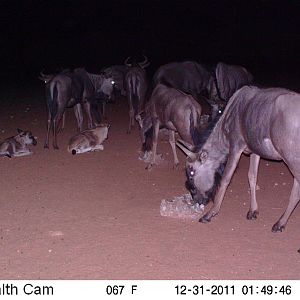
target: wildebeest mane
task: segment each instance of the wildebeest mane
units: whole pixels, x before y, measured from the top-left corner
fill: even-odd
[[[222,115],[222,113],[219,113],[214,119],[210,121],[208,125],[205,129],[201,130],[193,125],[194,124],[193,120],[193,116],[191,113],[190,118],[190,132],[193,142],[195,146],[194,151],[197,152],[202,148],[205,143],[212,132],[215,126],[219,120]]]
[[[221,181],[224,171],[227,161],[227,156],[225,160],[226,161],[221,162],[221,163],[217,169],[216,169],[214,177],[214,183],[212,187],[205,195],[208,199],[209,200],[214,200],[215,195],[220,185]]]

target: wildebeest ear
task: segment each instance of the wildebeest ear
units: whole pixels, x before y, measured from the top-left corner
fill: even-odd
[[[202,151],[199,153],[198,153],[197,157],[198,155],[197,159],[203,164],[207,159],[208,157],[208,152],[204,150]]]

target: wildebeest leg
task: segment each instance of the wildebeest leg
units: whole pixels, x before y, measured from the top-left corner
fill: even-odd
[[[74,106],[74,112],[77,122],[77,126],[79,127],[77,127],[79,132],[83,130],[83,115],[82,108],[80,103],[79,103]]]
[[[292,189],[290,196],[288,205],[286,210],[279,220],[273,225],[272,230],[274,232],[283,231],[290,216],[300,199],[299,196],[300,187],[299,189],[299,183],[295,177]]]
[[[131,129],[134,125],[134,111],[132,97],[132,93],[129,93],[129,98],[128,96],[129,104],[129,124],[127,132],[128,134],[131,133]]]
[[[59,149],[57,141],[58,127],[58,126],[61,121],[62,117],[64,113],[64,111],[59,111],[55,117],[54,116],[53,123],[53,148],[57,150]]]
[[[251,199],[250,208],[247,214],[247,219],[249,220],[256,219],[259,213],[258,211],[258,207],[256,199],[256,189],[257,177],[258,169],[260,158],[261,157],[255,154],[251,154],[250,157],[250,164],[248,174],[248,182],[249,180]]]
[[[85,103],[84,101],[84,106],[86,113],[88,117],[88,127],[89,129],[93,128],[94,124],[93,123],[92,115],[91,114],[91,109],[90,104],[87,100]]]
[[[51,115],[49,110],[48,114],[47,127],[47,132],[45,141],[44,146],[44,148],[47,148],[48,150],[49,146],[49,137],[52,124],[51,119]]]
[[[242,154],[242,150],[238,151],[235,151],[229,156],[219,188],[216,194],[212,208],[202,217],[201,217],[199,221],[203,223],[211,222],[211,218],[218,214],[225,194],[227,188],[230,182],[238,163],[241,155]]]
[[[155,163],[157,148],[158,137],[159,131],[159,121],[157,120],[156,119],[153,123],[153,142],[152,153],[152,157],[151,161],[146,168],[146,169],[150,170]]]
[[[175,133],[175,131],[171,130],[169,130],[169,142],[171,146],[173,154],[174,160],[174,168],[176,168],[179,164],[179,162],[176,150]]]
[[[58,133],[62,132],[65,126],[65,116],[66,112],[64,112],[60,123],[59,126]]]

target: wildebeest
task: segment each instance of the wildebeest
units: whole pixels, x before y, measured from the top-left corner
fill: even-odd
[[[112,78],[114,82],[114,89],[118,91],[119,91],[122,96],[126,96],[126,91],[124,85],[124,80],[127,73],[130,67],[129,67],[125,65],[112,65],[114,66],[107,67],[102,69],[101,72],[111,77],[113,77]]]
[[[111,77],[107,77],[103,75],[90,74],[83,69],[75,69],[74,72],[69,71],[65,71],[56,75],[49,75],[41,74],[40,79],[46,83],[46,93],[48,114],[47,133],[44,148],[49,148],[49,134],[52,127],[53,133],[53,145],[54,149],[58,149],[57,138],[57,134],[62,126],[61,123],[64,117],[64,113],[66,108],[74,107],[74,110],[78,125],[78,130],[82,132],[83,126],[83,117],[81,105],[84,105],[88,118],[88,127],[91,128],[101,121],[97,117],[97,111],[98,107],[94,101],[98,100],[94,97],[95,93],[101,93],[106,97],[110,97],[113,89]],[[93,120],[92,115],[98,120]]]
[[[192,95],[196,99],[200,102],[202,108],[205,114],[213,115],[213,118],[217,113],[218,107],[217,103],[213,103],[208,99],[209,91],[208,91],[211,74],[211,69],[204,65],[194,61],[185,61],[181,62],[173,62],[160,66],[155,73],[153,77],[153,82],[154,86],[160,83]]]
[[[15,157],[24,156],[32,154],[32,152],[29,148],[28,146],[31,145],[36,145],[37,141],[30,131],[24,131],[20,129],[17,129],[18,134],[12,137],[5,139],[0,145],[0,156]]]
[[[214,119],[218,114],[218,110],[223,110],[227,102],[234,92],[243,86],[251,83],[253,79],[252,75],[242,66],[234,65],[230,65],[220,62],[215,67],[202,64],[192,61],[184,61],[182,62],[175,62],[164,65],[159,68],[154,75],[153,79],[154,85],[161,83],[177,89],[189,94],[199,101],[205,114],[211,115],[211,119]]]
[[[68,151],[74,155],[76,154],[94,151],[101,150],[105,149],[104,148],[102,144],[105,139],[106,141],[108,134],[108,130],[110,126],[106,124],[101,124],[92,129],[88,129],[81,132],[72,137],[69,142],[68,147]]]
[[[150,169],[155,163],[159,128],[167,128],[169,132],[169,140],[174,158],[174,166],[176,167],[179,163],[176,151],[175,136],[175,132],[177,132],[183,141],[193,147],[195,143],[191,131],[191,127],[194,129],[200,130],[201,118],[201,106],[192,96],[173,88],[166,86],[162,84],[158,84],[154,89],[149,101],[146,106],[145,111],[145,115],[141,124],[142,139],[144,152],[149,152],[152,148],[152,156],[151,161],[147,168]]]
[[[251,84],[253,81],[253,76],[247,69],[242,66],[236,65],[229,65],[222,62],[219,62],[213,72],[209,82],[209,97],[211,101],[219,101],[219,100],[227,102],[234,93],[236,91],[243,86]]]
[[[260,157],[272,160],[283,160],[291,171],[294,181],[287,208],[284,213],[272,228],[273,232],[283,231],[290,216],[299,201],[300,165],[300,137],[299,133],[300,123],[300,95],[294,92],[280,88],[261,89],[253,86],[244,86],[231,97],[223,114],[214,126],[210,128],[208,135],[202,135],[203,139],[197,146],[197,151],[192,152],[181,145],[177,144],[188,156],[186,165],[187,181],[194,201],[204,205],[213,199],[213,206],[199,221],[208,222],[219,212],[223,198],[240,158],[242,153],[250,154],[250,165],[248,174],[251,196],[250,208],[247,214],[247,219],[256,219],[258,215],[258,207],[255,194],[258,168]]]
[[[209,70],[201,64],[194,61],[185,61],[181,62],[174,62],[163,65],[158,68],[153,77],[153,81],[155,86],[160,83],[170,87],[172,87],[192,95],[196,99],[199,94],[206,92],[208,87],[209,81],[211,74]]]
[[[107,100],[111,98],[113,92],[113,88],[115,83],[111,75],[102,73],[98,74],[93,74],[88,72],[82,68],[78,68],[74,70],[74,74],[79,77],[84,86],[82,100],[84,104],[85,108],[88,113],[88,128],[92,128],[101,122],[101,118],[98,111],[98,107],[99,101],[105,104]]]
[[[128,101],[129,107],[129,123],[127,133],[130,133],[132,128],[135,124],[135,119],[137,115],[141,112],[143,108],[148,87],[147,78],[145,68],[150,64],[147,57],[144,55],[144,60],[140,62],[129,62],[131,58],[129,57],[124,61],[125,66],[129,67],[129,69],[125,76],[124,83]]]

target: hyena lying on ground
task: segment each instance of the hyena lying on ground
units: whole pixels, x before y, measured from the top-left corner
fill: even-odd
[[[30,131],[24,131],[20,129],[17,129],[18,134],[15,136],[8,138],[1,143],[0,146],[0,158],[1,156],[14,157],[23,156],[32,154],[32,151],[27,147],[30,145],[36,145],[37,141]]]
[[[68,152],[72,153],[73,155],[81,153],[90,152],[92,151],[103,150],[104,148],[102,144],[104,140],[106,140],[108,136],[108,130],[110,126],[106,124],[102,124],[92,129],[88,129],[81,132],[72,137],[69,142],[68,147]]]

